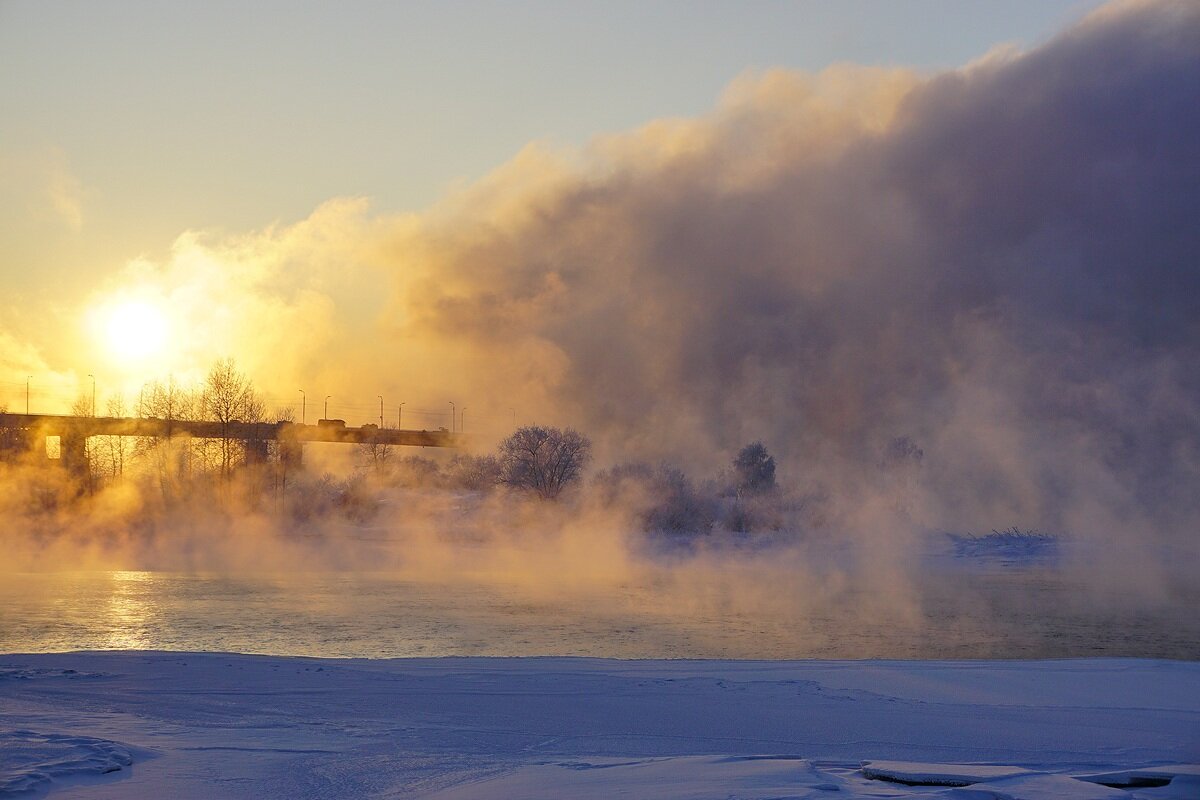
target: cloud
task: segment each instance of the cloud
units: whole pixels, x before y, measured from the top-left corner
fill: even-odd
[[[374,224],[367,216],[367,203],[359,198],[328,201],[302,222],[238,236],[228,236],[192,231],[178,236],[166,258],[158,261],[143,257],[132,261],[89,300],[95,325],[103,325],[109,309],[133,298],[164,309],[171,321],[170,342],[155,363],[118,364],[140,380],[172,373],[184,380],[199,379],[216,360],[231,356],[263,383],[294,382],[297,377],[322,371],[322,362],[362,332],[351,306],[370,270],[369,232]],[[289,401],[295,393],[290,384],[285,392]]]

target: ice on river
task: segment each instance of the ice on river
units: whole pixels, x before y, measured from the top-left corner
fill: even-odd
[[[1015,662],[627,661],[570,658],[363,660],[151,652],[0,655],[0,796],[72,798],[441,798],[822,798],[1110,798],[1174,800],[1195,796],[1200,758],[1200,663],[1114,659]]]

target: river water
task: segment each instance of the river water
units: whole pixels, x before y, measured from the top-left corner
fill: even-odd
[[[520,656],[565,655],[625,658],[860,658],[978,659],[1107,656],[1200,659],[1200,591],[1189,588],[1142,602],[1093,602],[1080,598],[1080,588],[1050,570],[998,571],[939,576],[923,582],[916,601],[897,611],[888,603],[857,602],[853,588],[827,603],[742,604],[732,597],[710,596],[702,602],[682,602],[681,594],[695,591],[656,579],[575,591],[534,593],[493,581],[441,583],[379,574],[325,572],[287,575],[225,575],[134,571],[66,572],[0,575],[0,653],[107,649],[215,651],[332,657]]]

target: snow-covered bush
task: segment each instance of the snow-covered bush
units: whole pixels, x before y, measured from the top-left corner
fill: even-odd
[[[1034,529],[1024,529],[1014,526],[1002,531],[992,530],[989,534],[978,536],[971,534],[950,534],[955,554],[960,557],[994,559],[1006,561],[1038,560],[1051,559],[1058,555],[1059,538],[1053,535],[1042,533]]]
[[[609,505],[625,503],[633,507],[645,532],[698,533],[710,533],[716,517],[718,501],[714,495],[705,495],[697,491],[688,477],[678,468],[665,464],[656,467],[640,462],[617,465],[596,475],[595,487],[603,502]]]

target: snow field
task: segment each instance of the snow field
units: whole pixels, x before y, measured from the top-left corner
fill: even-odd
[[[1122,798],[1150,800],[1197,798],[1200,764],[1200,663],[1109,659],[1026,662],[902,662],[624,661],[570,658],[366,660],[289,658],[208,653],[106,652],[0,656],[0,796],[74,798],[297,798],[646,798],[1002,798]]]

